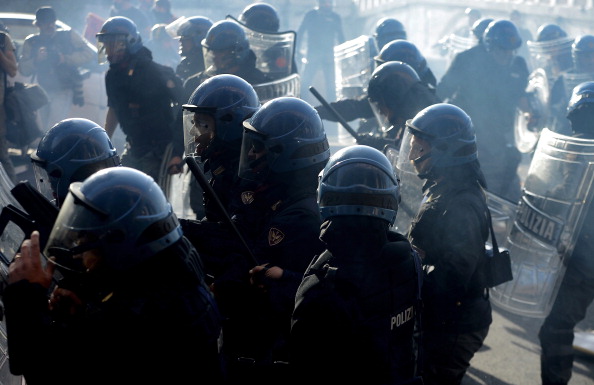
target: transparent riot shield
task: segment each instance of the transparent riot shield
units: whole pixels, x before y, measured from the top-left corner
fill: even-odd
[[[454,34],[451,34],[448,39],[447,45],[449,60],[451,62],[456,54],[471,48],[477,44],[478,40],[473,36],[469,37],[465,37]]]
[[[372,38],[366,35],[362,35],[354,39],[345,42],[334,47],[335,79],[337,99],[357,99],[366,94],[368,84],[375,66],[373,58],[376,49]],[[338,133],[338,142],[346,145],[355,143],[355,139],[341,126],[339,126]]]
[[[525,316],[539,318],[546,317],[553,303],[565,271],[564,260],[570,256],[594,191],[591,181],[594,177],[594,140],[578,139],[553,132],[546,128],[541,133],[528,173],[512,227],[503,245],[510,251],[512,262],[513,280],[491,289],[491,300],[495,305],[513,313]]]
[[[253,85],[253,87],[257,94],[262,104],[272,99],[283,96],[300,97],[300,89],[301,83],[299,74],[295,73],[284,78],[277,80],[271,82]]]
[[[575,39],[568,37],[558,39],[540,42],[536,41],[526,41],[527,47],[530,54],[530,61],[533,69],[541,69],[549,76],[549,80],[557,78],[562,72],[571,68],[573,64],[572,60],[571,45]]]
[[[540,133],[547,124],[549,120],[549,110],[548,106],[550,91],[548,79],[544,69],[539,68],[531,72],[526,90],[530,111],[523,111],[518,108],[516,111],[514,127],[515,140],[516,146],[521,153],[530,153],[534,151]]]
[[[572,94],[574,88],[578,85],[584,82],[590,81],[594,81],[594,73],[574,73],[573,71],[569,71],[562,74],[563,78],[565,93],[567,96],[567,102],[569,102],[569,99]]]
[[[296,31],[287,31],[275,33],[269,33],[259,32],[251,29],[228,14],[225,19],[233,20],[243,27],[250,45],[250,49],[254,52],[257,58],[256,67],[274,79],[286,78],[294,72],[293,66],[294,62],[295,45],[296,35]]]

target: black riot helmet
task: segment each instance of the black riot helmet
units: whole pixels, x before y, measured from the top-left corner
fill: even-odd
[[[572,129],[575,133],[584,134],[591,138],[594,134],[594,124],[592,123],[594,118],[594,81],[589,81],[587,82],[581,83],[574,88],[567,107],[567,117],[571,122]]]
[[[410,65],[420,77],[428,70],[426,59],[421,53],[415,44],[407,40],[397,39],[388,43],[383,47],[378,55],[374,58],[377,66],[390,61],[399,61]]]
[[[101,29],[96,35],[98,43],[98,48],[99,62],[104,63],[108,60],[111,64],[122,62],[127,55],[132,55],[138,52],[143,46],[140,34],[136,25],[131,19],[121,16],[115,16],[106,20]]]
[[[194,17],[187,18],[180,26],[177,31],[177,35],[179,39],[190,39],[196,47],[201,47],[201,43],[202,41],[213,24],[212,20],[206,17],[202,16],[192,16]]]
[[[258,97],[252,86],[242,78],[231,74],[221,74],[212,77],[200,84],[192,94],[187,103],[183,105],[184,115],[184,137],[186,145],[186,154],[195,153],[196,139],[202,135],[207,135],[211,138],[207,144],[207,152],[199,154],[207,158],[209,153],[226,148],[236,150],[238,156],[241,146],[241,141],[243,134],[243,121],[253,114],[261,106]],[[202,126],[195,120],[195,113],[200,113],[212,116],[215,125],[214,129]]]
[[[398,61],[392,61],[382,64],[373,71],[369,83],[367,92],[369,101],[374,112],[382,124],[382,129],[389,129],[389,124],[385,120],[390,118],[391,112],[397,111],[399,107],[404,101],[405,96],[414,85],[421,82],[420,78],[414,69],[408,64]]]
[[[267,3],[260,2],[256,3],[253,3],[245,7],[237,19],[249,28],[256,31],[268,33],[275,33],[279,31],[280,25],[280,21],[277,10],[271,5]]]
[[[330,156],[329,145],[322,122],[316,110],[306,102],[301,99],[292,97],[279,97],[266,102],[252,117],[244,122],[244,131],[241,154],[239,175],[247,179],[262,181],[271,177],[275,180],[281,180],[287,183],[292,183],[297,171],[308,171],[315,178],[325,165]]]
[[[418,162],[430,157],[432,168],[441,168],[461,165],[475,161],[478,157],[475,132],[471,119],[462,109],[454,105],[446,103],[438,103],[427,107],[417,113],[413,119],[409,119],[406,124],[409,133],[428,141],[431,145],[431,150],[413,161]]]
[[[550,41],[562,38],[567,37],[567,33],[557,24],[548,23],[540,26],[537,31],[536,36],[536,41],[539,42]]]
[[[483,35],[483,41],[488,52],[498,48],[508,51],[517,49],[521,46],[522,42],[519,32],[514,23],[508,20],[500,19],[491,22],[487,27]]]
[[[151,177],[141,171],[127,167],[112,167],[98,171],[82,182],[73,183],[57,218],[45,249],[44,255],[66,258],[91,250],[98,251],[108,271],[119,272],[129,271],[146,261],[156,254],[172,245],[182,237],[181,227],[163,191]]]
[[[119,157],[106,131],[95,122],[81,118],[72,118],[63,120],[56,124],[42,137],[35,153],[31,154],[32,161],[38,189],[50,200],[55,199],[58,206],[62,204],[68,192],[68,188],[71,183],[83,180],[95,172],[108,167],[119,166],[120,162]]]
[[[204,54],[205,65],[207,69],[212,65],[220,72],[238,65],[246,58],[249,53],[249,42],[244,29],[240,24],[232,20],[225,19],[214,23],[208,31],[201,43],[205,51]]]
[[[589,73],[594,72],[594,35],[583,35],[576,37],[572,45],[572,55],[574,63],[575,70],[579,73]]]
[[[488,26],[494,19],[490,18],[481,18],[474,23],[471,29],[473,34],[479,42],[479,43],[482,42],[484,32]]]
[[[379,20],[376,25],[374,34],[373,35],[375,39],[377,46],[378,50],[380,50],[389,42],[393,40],[400,39],[407,40],[407,35],[405,29],[402,23],[396,19],[387,17],[386,17]]]
[[[344,148],[336,152],[330,159],[321,173],[318,190],[318,201],[323,221],[336,216],[368,216],[382,219],[392,225],[395,220],[400,199],[399,183],[391,163],[384,154],[375,148],[363,145],[352,145]]]

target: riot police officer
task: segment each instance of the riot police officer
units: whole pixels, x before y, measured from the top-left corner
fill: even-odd
[[[571,256],[563,261],[566,263],[566,270],[552,308],[542,325],[538,334],[541,347],[541,379],[543,385],[567,384],[571,377],[574,356],[573,352],[574,328],[579,322],[585,318],[587,309],[594,299],[594,267],[592,235],[594,231],[594,206],[590,203]],[[594,140],[594,81],[582,83],[575,87],[567,107],[567,119],[571,122],[572,136],[583,139]],[[576,182],[569,179],[573,176],[569,174],[562,184],[571,184]]]
[[[256,55],[250,48],[249,42],[244,28],[233,20],[221,20],[211,26],[201,43],[205,53],[205,70],[189,77],[184,83],[184,99],[189,100],[196,88],[206,80],[216,75],[225,74],[235,75],[243,79],[253,86],[259,84],[265,83],[271,80],[269,76],[256,67]],[[201,189],[195,181],[190,181],[190,206],[199,219],[203,217],[203,203]]]
[[[521,155],[515,145],[514,130],[514,121],[518,107],[524,111],[528,110],[525,91],[528,81],[529,72],[525,59],[514,54],[522,42],[516,27],[510,20],[498,19],[490,22],[483,35],[483,44],[472,50],[466,50],[456,55],[437,86],[437,95],[444,101],[462,108],[472,119],[476,131],[479,157],[490,191],[511,201],[518,201],[520,194],[520,177],[518,173],[518,167],[521,161]]]
[[[188,99],[191,94],[202,82],[210,77],[220,74],[232,74],[242,78],[252,85],[264,83],[271,79],[256,67],[256,55],[250,48],[245,31],[237,22],[230,20],[222,20],[213,24],[209,29],[205,37],[201,43],[205,53],[204,61],[205,63],[205,70],[189,77],[184,83],[185,93]]]
[[[415,324],[420,318],[420,281],[422,276],[419,258],[404,235],[389,230],[396,217],[399,200],[399,184],[391,164],[380,151],[368,146],[354,145],[342,149],[333,155],[321,174],[318,192],[318,201],[323,222],[320,237],[327,249],[312,261],[305,274],[296,296],[291,329],[291,366],[299,383],[305,382],[315,372],[316,382],[325,383],[412,384],[421,382],[418,377],[414,383],[417,353],[415,337]]]
[[[11,373],[23,375],[28,384],[60,383],[64,384],[147,383],[187,382],[193,378],[215,384],[222,383],[224,372],[218,348],[221,336],[220,316],[211,292],[206,285],[199,255],[183,234],[173,210],[159,186],[147,175],[137,170],[125,167],[111,167],[97,172],[84,181],[72,183],[43,254],[53,259],[42,261],[38,232],[33,232],[30,239],[24,241],[9,270],[8,286],[3,295],[7,325]],[[55,268],[65,277],[53,290],[48,305],[48,296]]]
[[[401,150],[401,156],[411,162],[418,177],[425,181],[423,202],[408,231],[408,239],[418,251],[425,267],[422,295],[423,301],[423,380],[425,384],[460,384],[473,356],[483,344],[492,321],[491,307],[484,279],[485,247],[489,232],[488,211],[484,189],[485,180],[478,162],[476,138],[471,119],[463,110],[451,104],[439,103],[424,109],[406,123],[407,131]]]
[[[177,33],[180,46],[179,53],[181,57],[181,61],[176,68],[176,73],[182,80],[186,80],[187,78],[204,70],[204,62],[203,51],[201,43],[213,23],[209,18],[202,16],[194,16],[189,18],[178,28]]]
[[[238,21],[245,25],[249,28],[253,30],[268,33],[275,33],[279,31],[280,27],[280,19],[277,10],[270,4],[263,2],[256,2],[258,3],[253,3],[246,6],[238,17]]]
[[[569,102],[570,96],[574,87],[583,82],[594,80],[594,35],[585,34],[576,37],[572,44],[571,50],[573,66],[561,74],[552,86],[549,104],[553,120],[551,124],[552,130],[560,133],[571,134],[571,128],[566,118],[566,107]]]
[[[189,156],[198,156],[204,165],[204,172],[211,175],[210,183],[217,197],[204,196],[205,220],[217,222],[223,221],[224,217],[216,203],[217,198],[222,203],[227,213],[234,211],[232,207],[238,204],[239,196],[238,186],[240,182],[238,174],[241,145],[243,130],[242,122],[249,117],[261,106],[256,93],[250,84],[238,76],[227,74],[221,74],[208,79],[197,88],[183,108],[184,112],[184,134],[186,146],[185,153]]]
[[[122,155],[122,164],[126,166],[136,168],[152,176],[156,181],[160,182],[163,166],[169,164],[177,164],[181,162],[181,153],[165,157],[172,145],[174,133],[174,118],[178,108],[181,108],[181,82],[172,69],[154,62],[148,49],[144,47],[137,26],[127,17],[116,16],[106,20],[97,36],[99,48],[100,61],[106,58],[110,65],[105,77],[106,90],[108,99],[108,108],[105,125],[105,129],[111,138],[118,124],[126,137],[126,147]]]
[[[105,130],[95,122],[81,118],[73,118],[63,120],[52,127],[41,139],[35,153],[30,154],[38,190],[50,200],[55,202],[57,206],[61,206],[66,198],[70,184],[74,182],[81,182],[95,172],[107,167],[120,166],[120,161],[117,152]]]
[[[239,176],[256,184],[241,192],[242,206],[230,214],[240,234],[245,240],[250,250],[242,248],[235,235],[223,223],[218,238],[200,230],[193,232],[191,226],[184,225],[184,232],[190,236],[198,249],[208,248],[227,266],[214,279],[212,289],[224,316],[225,350],[229,359],[229,376],[232,383],[245,383],[246,379],[257,379],[259,383],[276,383],[279,378],[288,378],[278,372],[287,367],[277,363],[288,361],[288,340],[295,295],[303,274],[312,258],[323,251],[323,245],[319,239],[321,220],[316,198],[317,178],[330,156],[329,144],[321,121],[314,108],[300,98],[280,97],[265,103],[252,117],[245,121],[239,168]]]
[[[376,43],[376,48],[378,52],[381,51],[386,44],[394,40],[399,40],[397,39],[406,40],[407,38],[407,34],[405,29],[403,25],[399,20],[392,18],[388,17],[384,17],[377,21],[373,35]]]
[[[425,58],[415,44],[409,41],[401,39],[397,39],[391,41],[385,45],[374,59],[377,66],[390,61],[400,61],[410,65],[417,73],[423,83],[427,85],[430,89],[435,90],[437,81],[432,71],[429,67]]]
[[[358,143],[368,145],[381,150],[388,144],[399,146],[400,134],[406,120],[411,118],[420,110],[439,101],[435,93],[423,83],[413,68],[406,63],[398,61],[389,61],[378,66],[373,72],[367,88],[367,93],[363,98],[355,99],[345,99],[329,104],[347,121],[359,118],[366,119],[368,123],[362,124],[359,128],[356,139]],[[334,121],[339,120],[326,107],[317,105],[316,109],[323,119]]]

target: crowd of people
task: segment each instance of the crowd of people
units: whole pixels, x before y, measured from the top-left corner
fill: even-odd
[[[2,294],[11,374],[23,376],[27,384],[186,383],[193,379],[224,385],[256,382],[264,384],[313,382],[317,383],[418,384],[461,384],[493,321],[485,271],[490,222],[487,191],[515,203],[521,198],[523,181],[518,171],[521,155],[514,142],[515,111],[538,116],[526,91],[535,59],[516,54],[528,35],[513,20],[484,18],[472,8],[465,13],[473,20],[463,32],[476,37],[476,45],[456,54],[444,75],[437,80],[420,49],[408,37],[401,21],[382,17],[369,40],[370,78],[360,96],[337,101],[333,82],[324,90],[331,104],[315,105],[294,94],[265,99],[258,93],[261,85],[283,81],[269,64],[273,53],[276,65],[292,68],[286,75],[299,74],[299,66],[286,60],[278,46],[258,51],[246,31],[277,34],[281,22],[273,5],[260,2],[248,5],[236,19],[213,20],[200,14],[184,18],[171,37],[167,28],[176,20],[168,0],[142,1],[138,8],[128,0],[117,0],[95,36],[99,59],[109,66],[104,77],[108,108],[103,124],[70,115],[80,87],[78,68],[95,57],[79,33],[57,29],[55,10],[47,5],[37,9],[35,23],[40,32],[26,38],[18,59],[8,31],[0,32],[0,71],[9,77],[34,74],[51,101],[39,115],[45,132],[31,156],[38,192],[60,210],[50,234],[28,233],[8,269],[7,285]],[[567,384],[571,376],[573,329],[593,299],[591,225],[586,218],[556,302],[540,330],[542,385]],[[594,84],[594,36],[576,36],[570,52],[574,61],[552,74],[550,117],[560,133],[584,139],[593,138]],[[307,48],[301,83],[306,88],[320,69],[329,80],[334,78],[333,47],[345,41],[340,18],[328,0],[319,0],[316,8],[305,14],[293,49]],[[423,185],[407,228],[394,228],[404,190],[395,163],[386,150],[395,148]],[[167,175],[192,171],[189,187],[195,217],[178,218],[170,202]],[[360,120],[354,143],[333,153],[323,121]],[[559,31],[545,36],[544,25],[528,48],[568,37]],[[0,153],[7,154],[3,113],[4,82],[0,83]],[[126,137],[125,149],[120,155],[111,141],[118,126]],[[167,39],[170,56],[158,57],[153,50]],[[13,183],[16,177],[7,155],[0,162]],[[556,51],[537,51],[559,60]]]

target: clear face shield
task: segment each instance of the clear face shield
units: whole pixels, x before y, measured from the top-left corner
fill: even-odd
[[[201,156],[214,138],[215,134],[215,118],[209,113],[184,109],[183,114],[184,140],[184,147],[186,156]]]
[[[108,62],[112,64],[121,63],[127,57],[127,36],[122,34],[112,35],[109,34],[105,35],[99,35],[97,44],[98,54],[98,60],[99,64],[104,64]]]
[[[53,175],[48,175],[48,171],[44,168],[44,164],[38,161],[33,160],[32,163],[35,177],[36,185],[40,193],[53,203],[57,205],[57,201],[58,197],[57,194],[58,184],[60,180],[60,175],[55,175],[60,172],[56,170],[51,174],[55,174]]]
[[[80,274],[90,270],[97,265],[99,258],[99,254],[97,250],[102,244],[95,234],[89,230],[92,226],[94,213],[76,202],[72,194],[68,194],[50,235],[45,249],[42,253],[48,258],[55,257],[54,262],[62,273],[75,273]]]
[[[431,166],[430,156],[431,146],[428,142],[417,135],[413,135],[410,129],[405,129],[401,145],[397,163],[397,168],[400,173],[406,173],[418,175],[423,174],[429,171]]]
[[[243,135],[241,153],[240,152],[239,175],[240,177],[248,180],[257,181],[263,181],[267,177],[269,170],[269,157],[264,136],[255,131],[247,122],[244,122],[244,127],[246,127]]]
[[[368,102],[369,102],[373,112],[379,124],[382,131],[386,132],[390,129],[391,125],[388,114],[389,112],[387,108],[381,103],[377,101],[373,101],[368,98]]]
[[[226,73],[225,71],[232,69],[237,63],[235,52],[233,49],[218,50],[216,51],[203,47],[203,53],[205,68],[207,69],[212,67],[219,73]]]

